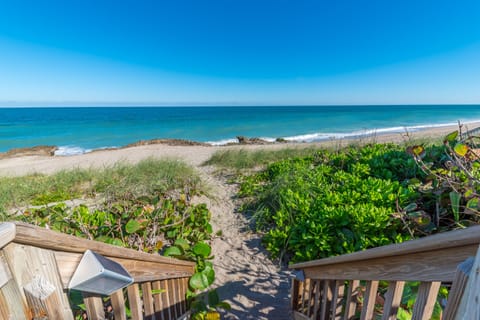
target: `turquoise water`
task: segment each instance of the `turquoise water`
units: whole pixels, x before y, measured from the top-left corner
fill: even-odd
[[[0,108],[0,152],[15,148],[42,145],[55,145],[61,147],[57,154],[66,155],[88,152],[94,149],[123,146],[140,140],[160,138],[178,138],[218,144],[236,141],[235,136],[259,137],[273,140],[279,137],[294,141],[318,141],[333,138],[349,137],[375,133],[401,132],[419,130],[434,126],[442,126],[456,124],[458,120],[464,123],[480,121],[480,105],[418,106],[322,106],[308,107],[304,106],[280,107],[106,107],[44,108]]]

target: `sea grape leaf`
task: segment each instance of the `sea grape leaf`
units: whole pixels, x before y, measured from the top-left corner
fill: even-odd
[[[451,142],[455,141],[455,140],[458,136],[459,133],[458,130],[450,133],[446,136],[445,135],[444,142]]]
[[[185,251],[189,249],[190,247],[190,246],[187,240],[183,239],[184,238],[180,238],[175,241],[174,245],[179,247],[183,249]]]
[[[213,268],[213,266],[210,262],[210,264],[206,264],[206,266],[204,270],[203,269],[202,274],[204,274],[206,278],[208,286],[212,285],[215,279],[215,272]]]
[[[462,143],[457,143],[454,148],[454,152],[458,155],[462,157],[464,157],[467,153],[469,149],[468,146]]]
[[[478,209],[479,201],[479,199],[477,198],[473,198],[469,200],[466,205],[466,208],[470,209],[474,209],[474,210]]]
[[[142,226],[140,222],[138,220],[130,219],[125,226],[125,228],[126,232],[130,234],[134,233],[139,230]]]
[[[405,212],[409,212],[414,210],[417,209],[417,204],[415,203],[411,203],[407,205],[404,209]]]
[[[179,247],[173,246],[166,248],[163,254],[163,255],[168,257],[169,256],[178,256],[182,255],[182,252]]]
[[[467,198],[471,197],[473,194],[473,190],[471,189],[467,189],[464,194],[464,197]]]
[[[208,292],[208,304],[212,307],[216,306],[220,301],[220,299],[217,291],[216,290],[212,290]]]
[[[411,147],[411,154],[417,157],[421,157],[420,158],[424,157],[425,153],[425,149],[424,147],[419,145],[414,145],[416,146]]]
[[[416,223],[421,226],[425,226],[429,224],[430,224],[431,220],[430,216],[425,213],[424,211],[420,210],[421,211],[416,211],[407,213],[408,217]]]
[[[190,285],[192,289],[199,290],[203,290],[207,288],[209,286],[207,277],[204,273],[200,272],[196,272],[198,273],[193,274],[189,281],[189,285]]]
[[[449,193],[449,194],[451,202],[451,205],[454,216],[455,221],[458,222],[459,220],[459,209],[461,194],[457,192],[453,191]]]
[[[209,256],[211,252],[211,247],[207,244],[203,242],[198,242],[197,245],[196,243],[192,249],[194,253],[195,254],[199,256],[205,257],[205,258]]]

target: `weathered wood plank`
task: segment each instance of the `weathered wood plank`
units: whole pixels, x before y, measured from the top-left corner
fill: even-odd
[[[467,284],[470,273],[474,263],[474,258],[470,257],[459,265],[456,272],[455,277],[452,284],[452,287],[449,293],[448,298],[447,306],[443,315],[443,320],[453,320],[457,311],[459,306]]]
[[[4,313],[8,313],[8,317],[1,319],[14,319],[16,320],[31,319],[30,311],[29,311],[25,301],[23,298],[19,289],[13,278],[5,284],[0,290],[0,296],[2,296],[2,299],[0,299],[0,309],[4,309]]]
[[[311,287],[312,280],[310,279],[305,279],[304,284],[303,291],[303,295],[302,293],[303,298],[301,310],[305,315],[309,316],[308,307],[309,309]]]
[[[478,242],[476,245],[468,245],[461,247],[448,248],[444,249],[439,246],[434,250],[429,252],[425,252],[367,260],[363,260],[353,263],[344,263],[328,265],[323,264],[318,266],[305,268],[304,271],[306,277],[314,279],[351,279],[374,280],[380,279],[390,281],[422,281],[429,282],[433,281],[450,282],[453,280],[457,265],[469,257],[474,255],[478,246]]]
[[[175,266],[185,266],[191,268],[192,274],[195,263],[161,256],[154,254],[150,254],[104,243],[76,237],[20,222],[15,222],[16,228],[16,234],[13,242],[30,245],[57,251],[83,253],[89,249],[107,257],[112,258],[113,257],[140,261],[145,262],[155,262]]]
[[[126,310],[123,289],[119,289],[112,294],[110,296],[112,306],[115,319],[116,320],[127,320]]]
[[[421,282],[419,288],[417,297],[412,314],[412,320],[430,320],[436,301],[441,282]]]
[[[153,297],[152,292],[152,287],[150,282],[146,282],[141,285],[142,289],[142,295],[144,306],[145,319],[150,320],[155,320],[155,313]]]
[[[369,320],[373,319],[374,313],[375,304],[376,300],[379,281],[368,281],[366,285],[366,289],[364,294],[363,305],[363,306],[360,319],[363,320]]]
[[[85,306],[87,314],[87,316],[89,320],[104,320],[105,318],[105,314],[103,302],[102,297],[101,295],[85,293],[82,293],[83,299]]]
[[[139,320],[143,319],[143,314],[142,312],[143,308],[142,301],[140,297],[139,287],[140,286],[136,283],[130,285],[127,289],[127,294],[130,307],[131,316],[133,320]]]
[[[63,319],[63,310],[59,307],[61,304],[57,293],[54,286],[41,276],[37,276],[28,284],[24,286],[24,291],[27,303],[33,319]]]
[[[356,309],[358,300],[359,280],[350,280],[349,283],[346,295],[346,299],[344,315],[344,320],[353,320],[355,316]]]
[[[63,285],[59,277],[59,273],[54,255],[51,251],[31,246],[18,244],[13,241],[3,248],[4,255],[14,280],[18,287],[23,300],[26,301],[25,294],[23,288],[34,279],[35,276],[41,276],[54,286],[59,299],[59,303],[58,307],[62,310],[63,319],[68,319],[73,320],[73,314],[69,304],[69,300],[66,294],[63,290]]]
[[[454,318],[458,320],[463,319],[480,319],[480,257],[480,247],[479,245],[476,255],[475,260],[470,273],[466,288],[456,315]]]
[[[15,238],[16,232],[16,228],[14,223],[6,222],[2,223],[0,223],[0,249],[7,245],[9,243]]]
[[[293,269],[301,269],[326,265],[338,264],[352,262],[356,263],[362,260],[370,260],[380,258],[389,258],[401,255],[433,251],[439,250],[439,248],[443,249],[455,248],[474,245],[475,249],[471,256],[475,255],[476,248],[480,242],[480,226],[473,226],[468,228],[441,233],[423,238],[385,246],[370,249],[349,254],[294,264],[289,267]],[[465,257],[462,261],[466,259]]]
[[[381,320],[393,320],[397,319],[397,315],[400,305],[405,282],[401,281],[394,281],[389,283],[389,286],[385,297],[384,308],[384,312]]]

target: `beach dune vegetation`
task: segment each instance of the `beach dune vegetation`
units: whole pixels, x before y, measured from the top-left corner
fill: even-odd
[[[405,224],[394,214],[417,198],[417,194],[408,181],[421,171],[416,168],[415,161],[406,154],[401,146],[393,144],[377,144],[360,147],[350,147],[336,151],[318,151],[308,156],[279,161],[268,165],[264,171],[242,177],[239,195],[245,198],[244,210],[252,216],[258,230],[264,233],[264,244],[274,257],[287,261],[298,262],[347,253],[396,242],[401,242],[412,237],[405,229]]]

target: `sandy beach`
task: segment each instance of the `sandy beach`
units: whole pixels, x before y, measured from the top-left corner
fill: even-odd
[[[0,176],[15,176],[36,173],[51,173],[66,169],[110,166],[119,161],[124,161],[134,163],[149,157],[179,159],[197,168],[203,178],[214,190],[215,198],[211,199],[204,196],[193,201],[206,203],[212,213],[212,224],[215,230],[222,230],[222,235],[214,238],[212,242],[215,258],[214,262],[217,275],[215,285],[218,289],[222,298],[227,300],[232,306],[232,310],[225,315],[225,319],[290,319],[289,302],[289,289],[290,283],[289,270],[272,262],[261,245],[260,236],[249,231],[247,219],[237,211],[238,205],[235,200],[236,186],[227,183],[227,178],[216,174],[216,168],[201,165],[219,150],[240,148],[249,150],[262,149],[275,149],[289,147],[301,148],[315,146],[343,146],[356,142],[364,143],[373,142],[402,142],[410,139],[439,138],[457,129],[457,126],[451,126],[400,134],[390,134],[366,137],[356,140],[333,140],[315,143],[282,143],[262,145],[205,146],[201,145],[187,146],[174,146],[163,144],[145,145],[112,150],[103,150],[76,156],[29,156],[11,157],[0,159]],[[480,123],[469,124],[468,129],[478,128]]]
[[[217,151],[232,148],[240,148],[248,150],[262,149],[276,149],[290,147],[298,148],[316,146],[344,146],[352,143],[383,142],[399,142],[427,138],[440,138],[444,135],[458,129],[458,126],[432,128],[420,131],[366,136],[356,139],[329,140],[320,142],[306,143],[281,143],[262,145],[205,146],[201,145],[174,146],[166,144],[158,144],[144,145],[118,149],[102,150],[80,155],[66,156],[49,156],[41,155],[23,156],[13,156],[0,159],[0,175],[7,176],[13,176],[37,173],[43,173],[47,174],[66,169],[110,166],[119,161],[135,163],[149,157],[179,159],[193,166],[198,167],[207,160]],[[471,123],[464,126],[463,130],[480,127],[480,123]]]

